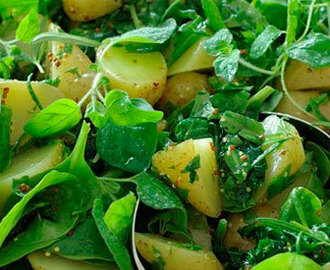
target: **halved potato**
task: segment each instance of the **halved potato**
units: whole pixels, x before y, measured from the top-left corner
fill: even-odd
[[[170,66],[168,72],[168,76],[176,75],[177,74],[191,71],[195,71],[209,69],[213,67],[213,62],[215,58],[207,53],[203,46],[204,41],[208,38],[202,38],[191,47],[177,60]]]
[[[165,59],[162,54],[158,52],[144,53],[135,53],[129,52],[123,47],[117,47],[113,46],[106,49],[104,53],[99,54],[100,59],[98,59],[101,63],[103,71],[110,79],[110,87],[113,89],[120,89],[126,91],[131,98],[142,98],[147,100],[152,105],[156,103],[164,93],[166,82],[167,67]]]
[[[63,0],[63,6],[66,13],[70,18],[71,20],[76,21],[87,21],[96,19],[109,13],[119,8],[122,4],[122,0],[99,0],[95,1],[91,0]]]
[[[247,239],[242,237],[238,232],[238,231],[249,224],[244,220],[244,213],[235,213],[229,215],[227,219],[228,221],[228,228],[224,237],[223,241],[226,248],[230,248],[234,247],[240,250],[247,251],[255,248],[256,244],[256,239]],[[268,204],[261,204],[247,211],[247,212],[252,213],[253,216],[260,217],[264,217],[279,218],[279,211]]]
[[[50,50],[47,56],[46,64],[49,68],[50,76],[53,80],[57,78],[61,81],[57,87],[61,90],[65,97],[78,101],[84,96],[91,87],[94,77],[94,75],[89,67],[92,63],[88,57],[77,45],[54,41],[49,44]],[[53,24],[48,28],[53,32],[59,32],[59,27]]]
[[[269,154],[266,158],[267,165],[267,169],[265,175],[265,181],[262,186],[258,190],[255,198],[258,203],[261,203],[267,201],[268,195],[268,189],[272,182],[278,178],[278,177],[287,173],[289,177],[290,176],[297,172],[304,163],[305,161],[305,154],[302,142],[302,139],[294,126],[280,118],[274,115],[268,117],[263,121],[263,125],[265,132],[265,138],[281,134],[284,132],[290,133],[294,138],[289,139],[283,143],[274,151]],[[264,151],[272,146],[268,144],[263,146]],[[283,134],[283,137],[287,136]]]
[[[112,264],[99,265],[93,264],[86,262],[70,260],[56,255],[50,254],[45,255],[45,252],[34,252],[27,256],[29,262],[34,270],[120,270],[116,265]]]
[[[12,185],[14,179],[20,179],[26,176],[30,178],[36,176],[45,172],[51,169],[58,164],[64,159],[64,146],[61,141],[57,141],[51,144],[40,148],[34,147],[27,149],[23,152],[14,157],[9,168],[4,171],[0,176],[0,190],[1,194],[0,199],[0,215],[7,200],[12,193]]]
[[[291,60],[285,72],[285,80],[287,88],[292,91],[295,90],[302,90],[307,89],[311,90],[313,89],[326,90],[330,89],[330,67],[315,69],[310,68],[307,64],[296,60]]]
[[[156,153],[153,157],[152,164],[160,174],[166,175],[173,184],[174,186],[188,191],[187,200],[191,204],[198,210],[204,214],[211,217],[217,217],[220,215],[222,208],[220,194],[219,183],[217,175],[217,166],[213,142],[212,138],[206,138],[204,139],[192,140],[192,139],[185,141],[175,146],[171,146],[167,149]]]
[[[159,102],[160,108],[165,109],[167,104],[170,103],[178,107],[181,107],[193,99],[194,99],[198,91],[203,90],[211,91],[212,90],[206,75],[195,72],[187,72],[170,77],[166,85],[165,91]]]
[[[277,105],[276,111],[286,113],[311,122],[316,121],[313,118],[305,114],[301,111],[296,108],[287,97],[288,96],[284,95],[281,101],[278,106]],[[310,98],[314,98],[319,96],[319,95],[323,93],[321,91],[313,90],[306,90],[302,91],[290,91],[290,94],[295,101],[303,108],[310,102]],[[330,104],[320,104],[319,108],[321,113],[330,120]]]
[[[11,145],[14,145],[19,138],[23,133],[25,124],[33,115],[39,111],[37,107],[28,90],[27,84],[25,81],[11,80],[0,80],[0,91],[2,95],[2,102],[9,107],[12,111],[11,129],[10,140]],[[64,97],[60,90],[47,84],[42,83],[38,82],[32,82],[32,87],[42,106],[45,107],[49,105],[56,100]]]
[[[137,248],[139,252],[145,260],[151,263],[157,263],[163,264],[164,270],[198,270],[202,269],[213,270],[222,270],[223,268],[221,264],[213,253],[207,250],[202,249],[198,250],[194,250],[186,247],[179,243],[170,240],[165,238],[150,234],[135,233],[135,240]]]

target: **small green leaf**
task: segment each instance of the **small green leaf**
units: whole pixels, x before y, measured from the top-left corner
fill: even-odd
[[[95,126],[99,128],[105,125],[107,120],[106,117],[106,109],[104,105],[100,102],[98,101],[94,101],[96,102],[91,102],[87,105],[85,113],[85,118],[89,118]]]
[[[232,48],[231,44],[233,40],[233,37],[231,33],[228,29],[221,29],[212,37],[208,39],[204,42],[204,47],[206,51],[210,54],[214,56],[217,56],[221,54],[226,54],[230,52]]]
[[[35,138],[39,138],[46,137],[59,134],[64,132],[70,129],[79,123],[82,117],[81,113],[80,108],[77,103],[70,99],[61,99],[56,101],[41,111],[37,114],[24,125],[24,130]]]
[[[213,64],[215,69],[216,75],[225,79],[225,81],[229,82],[233,81],[233,80],[238,69],[238,64],[240,56],[240,52],[237,48],[227,55],[221,55],[215,60]]]
[[[190,184],[191,183],[193,183],[198,180],[198,176],[196,170],[200,168],[200,155],[198,155],[194,157],[181,172],[184,173],[189,173]]]
[[[20,40],[27,43],[29,42],[39,33],[40,27],[39,17],[38,13],[35,9],[31,9],[29,13],[23,18],[18,27],[16,31],[16,39]]]
[[[267,50],[274,40],[280,36],[282,32],[274,26],[270,25],[268,25],[265,29],[256,39],[252,44],[251,47],[250,56],[255,59],[261,57]]]
[[[10,134],[10,126],[12,114],[11,109],[5,106],[0,105],[0,172],[1,172],[9,166],[11,159]]]
[[[225,28],[226,26],[221,16],[220,11],[218,7],[213,0],[203,0],[201,1],[204,12],[207,18],[207,23],[210,28],[215,32],[222,28]]]

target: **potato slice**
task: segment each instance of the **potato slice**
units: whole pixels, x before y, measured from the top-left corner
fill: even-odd
[[[287,88],[292,91],[294,90],[315,89],[326,90],[330,89],[330,67],[321,68],[317,69],[312,69],[306,64],[302,62],[295,60],[291,60],[285,72],[285,79]]]
[[[150,234],[135,233],[135,240],[137,248],[139,252],[144,259],[150,263],[154,263],[158,262],[164,265],[164,270],[198,270],[202,269],[213,270],[222,270],[223,268],[221,264],[212,252],[203,249],[199,250],[194,250],[190,249],[168,239]]]
[[[223,239],[225,248],[230,248],[235,247],[243,251],[247,251],[255,248],[256,244],[255,239],[247,239],[243,237],[237,232],[242,228],[248,225],[244,220],[244,213],[235,213],[229,215],[227,219],[228,221],[228,229]],[[254,214],[253,215],[259,217],[264,217],[279,218],[279,213],[277,209],[273,207],[268,204],[261,204],[247,211]]]
[[[135,53],[129,52],[123,47],[116,47],[112,46],[103,53],[100,54],[103,71],[110,78],[110,87],[113,89],[117,88],[126,91],[131,98],[144,98],[152,105],[156,103],[164,93],[166,82],[167,67],[165,59],[162,54],[158,52],[144,53]]]
[[[50,256],[46,256],[46,254],[42,252],[34,252],[27,256],[29,262],[34,270],[120,270],[117,266],[113,264],[100,265],[90,264],[85,262],[79,261],[70,260],[56,255],[51,254]]]
[[[212,91],[211,87],[208,82],[207,76],[205,74],[201,74],[196,72],[187,72],[170,77],[166,85],[165,91],[158,104],[159,104],[162,109],[165,109],[167,104],[170,103],[178,107],[181,107],[193,99],[194,99],[198,91],[203,90]]]
[[[23,133],[25,123],[32,117],[34,113],[38,112],[38,109],[30,94],[28,90],[27,84],[25,81],[11,80],[0,80],[0,90],[2,94],[2,102],[9,107],[12,111],[12,124],[11,128],[10,141],[11,145],[14,145],[19,138]],[[56,100],[64,97],[60,90],[47,84],[42,83],[38,82],[32,82],[32,87],[35,93],[43,107],[47,106]]]
[[[295,137],[286,141],[279,146],[276,150],[269,154],[266,158],[267,165],[267,169],[265,175],[265,181],[263,185],[258,190],[255,198],[258,203],[266,202],[267,198],[268,188],[276,178],[286,173],[285,171],[290,167],[288,174],[290,176],[297,172],[304,163],[305,161],[305,154],[302,142],[302,139],[294,126],[274,115],[268,117],[263,121],[263,125],[265,132],[265,137],[269,137],[275,135],[280,134],[284,131],[289,133]],[[272,145],[266,145],[262,147],[264,151]]]
[[[51,169],[58,164],[64,159],[64,146],[61,141],[57,141],[52,144],[45,146],[41,148],[33,147],[25,150],[25,151],[14,157],[9,168],[4,171],[0,176],[0,215],[7,200],[12,192],[12,184],[14,179],[20,179],[25,176],[29,177],[33,177],[43,173],[46,171]]]
[[[213,62],[215,59],[215,57],[209,55],[206,51],[203,46],[203,42],[208,38],[201,38],[200,40],[191,47],[177,60],[170,66],[168,72],[168,76],[176,75],[177,74],[191,71],[195,71],[209,69],[213,67]]]
[[[53,80],[57,78],[61,81],[57,87],[61,90],[65,97],[78,101],[84,96],[91,87],[94,77],[94,75],[89,67],[92,63],[88,56],[76,45],[53,41],[50,44],[50,51],[48,55],[46,64],[49,68],[50,76]],[[48,28],[53,32],[59,32],[59,27],[53,24]]]
[[[277,105],[276,111],[289,114],[305,120],[312,122],[316,120],[305,114],[296,108],[291,102],[288,98],[288,97],[284,95],[281,101],[278,106]],[[290,94],[294,100],[304,108],[310,102],[310,98],[314,98],[319,96],[319,95],[323,93],[320,91],[312,90],[306,90],[302,91],[290,91]],[[329,104],[321,104],[319,107],[321,113],[329,119],[330,119],[330,108]]]
[[[219,184],[217,175],[217,166],[213,142],[212,138],[204,138],[206,139],[193,140],[191,139],[183,142],[175,146],[171,146],[167,149],[159,152],[154,155],[152,163],[159,173],[167,176],[174,186],[188,191],[187,200],[198,210],[204,214],[211,217],[218,217],[220,214],[222,209]],[[186,170],[193,163],[197,164],[198,169],[192,170]]]
[[[91,0],[63,0],[63,6],[66,13],[70,18],[71,20],[76,21],[88,21],[96,19],[105,15],[119,8],[122,4],[122,0],[99,0],[95,1]]]

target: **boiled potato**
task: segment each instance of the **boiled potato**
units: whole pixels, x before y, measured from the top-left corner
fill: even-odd
[[[169,103],[174,105],[178,107],[181,107],[193,99],[194,99],[198,91],[203,90],[212,91],[211,87],[208,82],[207,76],[206,75],[194,72],[187,72],[170,77],[166,85],[165,91],[159,102],[159,106],[163,109],[165,109]]]
[[[71,20],[76,21],[88,21],[96,19],[105,15],[119,8],[122,4],[122,0],[99,0],[95,1],[91,0],[63,0],[63,6],[66,13],[70,18]]]
[[[162,54],[158,52],[144,53],[135,53],[129,52],[123,47],[118,47],[110,46],[102,53],[99,56],[103,71],[110,78],[110,87],[113,89],[117,88],[118,89],[125,90],[131,98],[142,98],[147,100],[152,105],[156,103],[164,93],[166,82],[167,67],[165,59]]]
[[[308,89],[310,90],[315,89],[326,90],[330,89],[330,67],[321,68],[317,69],[312,69],[306,64],[300,61],[292,60],[289,64],[285,72],[285,80],[287,88],[292,91],[295,90],[301,90]]]
[[[30,178],[36,176],[45,172],[51,169],[56,165],[63,161],[64,157],[64,147],[63,142],[57,141],[52,144],[45,146],[41,148],[33,147],[28,149],[14,157],[9,168],[4,171],[0,176],[0,190],[1,194],[0,199],[0,217],[4,206],[7,200],[12,192],[12,185],[14,179],[20,179],[26,176]]]
[[[312,122],[316,120],[305,114],[301,111],[296,108],[287,97],[287,96],[284,95],[281,101],[276,109],[276,111],[289,114],[305,120]],[[303,90],[305,91],[291,91],[290,94],[295,101],[304,108],[310,102],[310,98],[314,98],[319,96],[323,92],[317,91]],[[329,119],[330,119],[330,104],[321,104],[319,107],[320,111],[323,115]]]
[[[191,47],[178,59],[170,66],[168,72],[168,76],[176,75],[177,74],[191,71],[195,71],[209,69],[213,67],[213,62],[215,59],[214,57],[209,55],[206,51],[203,46],[203,44],[206,39],[207,38],[201,38],[200,40]]]
[[[219,261],[217,259],[215,255],[211,252],[203,249],[199,250],[193,250],[183,246],[178,243],[165,238],[156,236],[151,234],[147,234],[135,233],[135,240],[137,248],[139,252],[145,260],[151,263],[161,262],[165,263],[164,268],[166,270],[198,270],[202,269],[213,270],[222,270],[223,268]]]
[[[78,101],[84,96],[91,87],[94,77],[94,75],[89,68],[92,63],[88,56],[76,45],[53,41],[49,43],[50,49],[47,56],[46,64],[49,68],[50,76],[53,80],[57,78],[61,81],[57,87],[61,90],[65,97]],[[53,24],[50,27],[50,31],[54,32],[58,32],[59,28]]]
[[[47,256],[44,252],[34,252],[27,256],[29,262],[34,270],[120,270],[115,264],[98,265],[87,263],[86,262],[70,260],[59,256],[51,254]]]
[[[228,228],[224,237],[223,241],[226,248],[236,247],[240,250],[247,251],[255,248],[256,244],[255,239],[248,239],[244,238],[240,235],[238,231],[242,228],[248,225],[244,220],[244,213],[236,213],[234,214],[230,214],[227,219],[228,221]],[[264,217],[279,218],[279,212],[274,208],[268,204],[261,204],[247,211],[250,213],[252,212],[254,216],[259,217]]]
[[[27,84],[25,81],[11,80],[0,80],[0,89],[2,96],[2,103],[8,106],[12,111],[10,141],[13,146],[23,133],[25,124],[33,115],[39,111],[37,107],[28,90]],[[39,83],[41,82],[32,82],[32,87],[42,106],[45,107],[49,105],[56,100],[64,97],[60,90],[47,84]]]
[[[267,165],[267,169],[265,173],[265,181],[262,186],[258,190],[255,198],[258,203],[263,202],[267,200],[267,196],[268,188],[275,179],[280,176],[284,174],[286,170],[290,167],[288,174],[290,176],[297,172],[304,163],[305,161],[305,154],[301,138],[298,132],[294,126],[274,115],[268,117],[263,121],[263,125],[265,132],[265,138],[280,134],[284,132],[288,133],[294,137],[288,140],[283,143],[274,151],[267,155],[266,159]],[[270,144],[262,146],[264,151],[270,147]]]
[[[198,210],[204,214],[211,217],[218,217],[222,210],[219,185],[217,174],[217,166],[213,142],[212,138],[204,138],[206,139],[193,140],[191,139],[183,142],[175,146],[169,146],[166,150],[156,153],[153,157],[152,164],[161,175],[166,175],[173,184],[175,186],[188,191],[187,200]],[[195,164],[195,170],[188,170],[186,169],[193,164]]]

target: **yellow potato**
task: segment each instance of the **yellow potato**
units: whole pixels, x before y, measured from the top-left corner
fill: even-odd
[[[91,0],[63,0],[63,6],[66,13],[70,18],[71,20],[76,21],[87,21],[99,18],[119,8],[122,4],[122,0],[99,0],[95,1]]]
[[[276,109],[276,111],[286,113],[311,122],[316,121],[313,118],[305,114],[301,111],[296,108],[287,97],[287,96],[284,95],[281,101]],[[299,105],[304,108],[310,102],[310,98],[314,98],[319,96],[322,92],[314,90],[313,91],[305,90],[303,91],[290,91],[290,94]],[[321,113],[329,119],[330,119],[330,105],[329,103],[327,104],[321,104],[319,107]]]
[[[285,73],[285,80],[287,88],[292,91],[295,90],[313,89],[326,90],[330,89],[330,67],[316,69],[312,69],[305,63],[294,60],[290,61]]]
[[[126,91],[131,98],[142,98],[147,100],[152,105],[156,103],[164,93],[166,82],[167,67],[165,59],[162,54],[158,52],[144,53],[134,53],[126,51],[126,49],[122,47],[116,47],[112,46],[102,53],[99,56],[103,71],[110,78],[110,87],[113,89],[120,89]]]
[[[87,262],[70,260],[56,255],[51,254],[50,256],[46,256],[45,252],[35,252],[28,255],[27,258],[29,262],[34,270],[120,270],[117,266],[113,264],[101,265],[92,264]]]
[[[206,51],[203,46],[203,42],[207,39],[202,37],[199,41],[190,48],[178,59],[170,66],[168,72],[168,76],[176,75],[177,74],[191,71],[195,71],[209,69],[213,67],[213,62],[215,59],[214,57],[209,55]]]
[[[76,45],[53,41],[50,44],[50,50],[47,56],[46,64],[49,68],[50,76],[53,80],[57,78],[61,81],[57,87],[61,90],[65,97],[78,101],[84,96],[91,87],[94,77],[94,75],[89,67],[92,63],[88,56]],[[57,26],[51,24],[50,30],[57,33],[59,30]]]
[[[267,200],[267,194],[268,188],[275,179],[286,172],[284,171],[290,167],[288,174],[290,176],[297,172],[304,163],[305,161],[305,154],[301,138],[298,132],[294,126],[276,116],[273,115],[266,118],[263,122],[263,126],[265,130],[265,138],[278,134],[280,134],[284,130],[290,133],[294,137],[286,141],[279,146],[276,150],[269,154],[266,158],[267,165],[267,169],[265,173],[265,181],[262,186],[258,190],[255,198],[257,202],[261,203]],[[263,148],[264,151],[272,145],[264,145]]]
[[[164,268],[166,270],[198,270],[202,269],[213,270],[222,270],[223,268],[221,264],[213,253],[207,250],[193,250],[185,247],[176,242],[174,242],[168,239],[150,234],[135,233],[135,240],[137,248],[139,252],[144,259],[150,263],[161,262],[165,263]]]
[[[244,214],[240,213],[236,213],[234,214],[230,214],[227,219],[228,221],[228,228],[224,237],[224,246],[227,248],[235,247],[240,250],[247,251],[255,248],[256,244],[255,239],[247,239],[243,237],[237,232],[242,228],[248,225],[244,220]],[[247,211],[254,213],[252,214],[258,217],[264,217],[279,218],[279,213],[276,209],[271,206],[267,204],[263,204],[255,207]]]
[[[0,190],[1,194],[0,199],[0,215],[7,200],[12,192],[12,184],[14,179],[20,179],[25,176],[33,177],[53,168],[56,165],[63,161],[64,155],[64,146],[62,142],[56,141],[55,143],[45,146],[41,148],[33,147],[28,149],[14,157],[9,168],[4,171],[0,176]]]
[[[9,107],[12,111],[10,141],[13,146],[23,133],[25,124],[35,113],[39,111],[37,107],[28,90],[27,84],[25,81],[11,80],[0,80],[0,91],[2,95],[2,102]],[[64,98],[64,97],[60,90],[47,84],[42,83],[38,82],[32,82],[32,87],[42,106],[45,107],[53,102],[58,99]]]
[[[175,186],[188,191],[187,199],[190,204],[205,215],[212,217],[218,217],[220,214],[222,209],[218,179],[217,175],[217,166],[213,142],[211,138],[204,138],[206,139],[193,140],[191,139],[183,142],[175,146],[171,146],[167,149],[159,152],[154,155],[152,163],[153,165],[160,174],[166,175],[173,184]],[[186,171],[187,166],[198,159],[199,156],[199,164],[198,168],[192,171],[197,176],[192,178],[191,170],[187,172]]]
[[[193,99],[194,99],[198,91],[203,90],[212,91],[211,87],[208,82],[207,76],[206,75],[194,72],[187,72],[170,77],[166,85],[165,91],[159,102],[161,108],[165,109],[167,104],[170,103],[178,107],[181,107]]]

